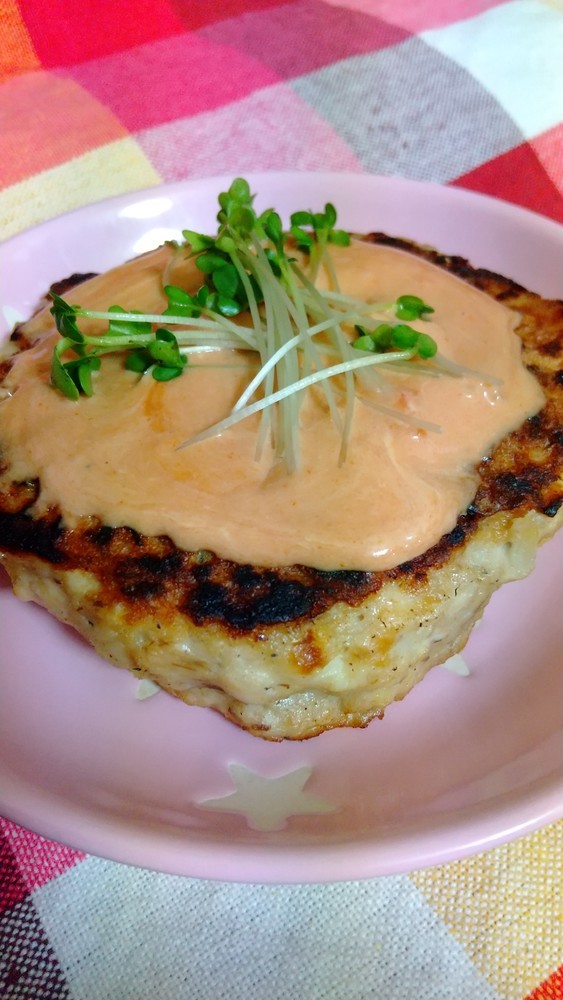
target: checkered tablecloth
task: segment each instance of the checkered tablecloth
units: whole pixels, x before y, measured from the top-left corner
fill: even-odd
[[[76,207],[123,192],[184,178],[272,169],[382,173],[455,185],[493,195],[563,221],[563,9],[560,0],[299,0],[0,0],[0,237],[5,238]],[[416,1000],[557,1000],[563,998],[562,827],[557,825],[480,856],[413,874],[321,886],[249,886],[197,881],[131,868],[75,852],[4,821],[0,823],[0,997],[87,1000]]]

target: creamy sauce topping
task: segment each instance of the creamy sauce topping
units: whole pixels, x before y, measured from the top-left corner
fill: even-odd
[[[501,304],[431,264],[395,249],[354,242],[351,247],[330,249],[342,290],[370,301],[391,301],[401,294],[416,294],[436,308],[431,320],[411,324],[434,337],[443,356],[503,381],[501,387],[471,375],[460,378],[395,375],[389,378],[389,393],[379,401],[442,427],[441,434],[401,424],[357,400],[346,462],[338,465],[340,438],[318,390],[309,391],[302,409],[301,468],[289,476],[266,447],[258,462],[255,458],[258,416],[242,421],[221,435],[178,451],[180,443],[227,415],[255,370],[245,367],[246,354],[200,355],[180,378],[165,384],[124,371],[122,358],[106,358],[96,379],[94,397],[71,402],[49,385],[50,356],[57,337],[49,312],[43,311],[26,325],[28,335],[39,338],[34,347],[18,356],[5,383],[11,394],[0,401],[1,446],[10,479],[41,479],[38,515],[50,505],[59,505],[69,526],[85,515],[97,515],[105,525],[129,525],[145,535],[166,534],[186,550],[206,549],[239,562],[270,566],[300,563],[325,569],[381,570],[424,552],[453,526],[476,492],[476,465],[499,439],[544,405],[541,388],[520,362],[521,344],[514,332],[517,316]],[[162,271],[172,252],[166,247],[88,282],[65,295],[68,300],[102,310],[115,303],[149,312],[160,312],[168,305],[161,289]]]

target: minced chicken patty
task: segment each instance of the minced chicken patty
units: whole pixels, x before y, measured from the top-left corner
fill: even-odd
[[[403,698],[428,670],[461,649],[493,592],[506,581],[527,575],[533,567],[537,547],[563,523],[563,303],[543,299],[505,278],[407,242],[375,234],[368,239],[415,254],[451,272],[519,313],[524,363],[540,382],[547,402],[542,410],[504,438],[479,467],[479,485],[473,500],[452,531],[421,556],[381,572],[323,571],[307,566],[260,567],[227,561],[206,550],[184,552],[167,537],[145,537],[130,527],[109,527],[92,515],[71,529],[65,527],[64,512],[54,507],[38,518],[32,510],[41,492],[41,481],[12,482],[9,466],[2,461],[2,436],[0,427],[0,555],[19,597],[35,601],[78,630],[104,658],[154,682],[189,704],[212,707],[249,732],[270,740],[306,738],[338,726],[364,726],[395,700]],[[26,350],[25,324],[12,334],[12,347]],[[11,363],[9,358],[0,363],[0,388]]]

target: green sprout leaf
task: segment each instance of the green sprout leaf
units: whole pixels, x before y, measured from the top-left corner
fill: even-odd
[[[355,349],[367,351],[375,351],[376,347],[375,343],[372,337],[368,334],[364,334],[352,341],[352,345]]]
[[[143,374],[153,365],[153,361],[147,349],[142,348],[134,350],[126,356],[125,363],[125,369],[139,374]]]
[[[373,339],[377,349],[381,351],[390,348],[393,342],[393,325],[386,323],[382,323],[375,327],[375,328],[370,335]]]
[[[392,328],[392,338],[393,346],[400,350],[408,350],[415,346],[419,335],[417,331],[404,324],[398,324]]]
[[[219,295],[216,301],[216,308],[221,315],[225,317],[232,317],[238,315],[241,311],[241,305],[234,299]]]
[[[192,317],[199,317],[201,314],[201,309],[206,305],[207,290],[204,285],[206,293],[205,299],[202,303],[200,296],[194,297],[182,289],[172,285],[165,285],[164,291],[168,299],[169,305],[162,315],[168,315]]]
[[[155,380],[160,381],[167,381],[182,374],[188,360],[180,352],[177,339],[173,332],[165,328],[158,328],[155,332],[153,340],[144,348],[136,349],[127,355],[125,362],[125,369],[142,375],[150,369]]]
[[[229,255],[233,254],[236,250],[236,244],[234,239],[227,235],[219,237],[216,241],[216,247],[220,250]]]
[[[247,180],[238,176],[232,183],[230,188],[229,193],[234,200],[244,204],[251,204],[252,198],[249,185]]]
[[[80,394],[75,382],[70,374],[60,359],[60,352],[55,349],[52,354],[51,361],[50,377],[52,385],[61,392],[64,396],[73,401],[78,400]],[[60,344],[64,344],[63,340]]]
[[[111,319],[109,323],[107,333],[111,335],[121,336],[136,336],[139,334],[151,333],[151,324],[146,322],[141,321],[137,322],[129,320],[115,320]],[[117,315],[126,313],[125,309],[118,305],[111,305],[108,311]],[[132,312],[141,316],[138,310],[132,310]]]
[[[417,296],[411,295],[402,295],[396,300],[395,311],[397,317],[409,321],[414,320],[425,316],[434,312],[434,309]]]
[[[329,242],[335,245],[342,246],[344,247],[349,246],[351,241],[349,233],[348,233],[343,230],[331,230],[328,234],[328,238]]]
[[[333,228],[336,222],[337,218],[337,213],[335,208],[333,204],[329,203],[325,204],[324,222],[325,226],[329,229]]]
[[[214,271],[212,280],[216,290],[222,297],[233,299],[239,289],[240,279],[237,271],[234,265],[227,262],[224,266]]]
[[[429,359],[433,357],[437,354],[438,348],[436,341],[426,333],[420,333],[417,342],[417,349],[419,357],[423,359]]]
[[[172,331],[162,328],[158,328],[155,333],[155,340],[152,346],[152,356],[166,366],[172,366],[183,367],[186,362],[186,358],[181,355],[176,337]]]
[[[262,225],[267,237],[271,240],[278,249],[283,245],[284,237],[282,222],[279,214],[273,211],[268,211],[266,220],[262,220]]]
[[[292,225],[290,232],[299,248],[309,251],[315,243],[312,235],[302,228],[296,225]]]
[[[57,345],[52,355],[50,376],[52,385],[70,399],[76,401],[81,393],[90,397],[93,393],[92,373],[99,370],[101,363],[99,358],[94,355],[86,355],[81,343],[77,344],[72,338],[63,338]],[[62,357],[69,349],[76,355],[66,362],[62,362]]]
[[[202,272],[210,274],[216,270],[227,265],[228,261],[228,258],[225,254],[216,252],[212,250],[207,250],[196,257],[196,265]]]
[[[154,380],[161,382],[167,382],[178,377],[182,374],[182,367],[166,366],[162,365],[153,368],[152,373]]]
[[[291,226],[303,227],[304,226],[313,226],[313,217],[312,213],[305,211],[300,211],[292,214],[290,218]]]
[[[422,359],[428,359],[434,357],[437,352],[437,345],[433,338],[425,333],[419,332],[404,324],[393,324],[384,323],[369,331],[364,325],[356,324],[355,329],[359,335],[352,343],[353,347],[360,350],[376,352],[389,352],[391,357],[394,351],[414,350],[417,356]]]
[[[58,332],[63,336],[75,342],[79,343],[83,343],[83,337],[78,328],[77,323],[77,316],[80,312],[80,307],[69,304],[60,296],[55,293],[51,290],[48,296],[53,300],[53,305],[50,310],[51,314],[53,315]]]
[[[81,390],[86,396],[91,397],[93,393],[92,373],[100,370],[101,364],[100,357],[92,356],[79,359],[76,369],[76,377]]]
[[[182,234],[185,240],[191,247],[194,254],[210,248],[214,246],[214,240],[210,237],[195,232],[190,230],[183,230]]]
[[[256,223],[256,216],[253,210],[248,205],[235,205],[232,209],[229,216],[229,220],[232,226],[243,236],[249,237]]]

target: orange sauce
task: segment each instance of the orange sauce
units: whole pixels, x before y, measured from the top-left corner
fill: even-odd
[[[327,569],[381,570],[424,552],[451,529],[476,492],[476,465],[502,437],[543,406],[543,392],[521,363],[516,315],[501,304],[427,262],[394,249],[355,242],[348,248],[331,249],[342,291],[373,301],[391,301],[401,294],[417,294],[436,308],[430,320],[412,323],[435,338],[443,356],[502,381],[501,386],[476,376],[434,378],[399,374],[387,377],[388,391],[380,402],[442,427],[439,433],[403,424],[356,400],[347,460],[339,465],[340,434],[328,416],[323,395],[318,390],[307,392],[301,413],[301,465],[291,476],[277,462],[268,443],[256,460],[257,416],[244,420],[215,438],[178,450],[180,443],[227,415],[253,373],[240,352],[198,356],[181,377],[164,385],[124,370],[121,357],[104,359],[93,397],[72,403],[49,385],[50,356],[57,337],[47,310],[30,320],[26,330],[37,339],[34,347],[18,356],[5,383],[11,394],[0,401],[1,448],[12,479],[39,478],[42,484],[37,514],[51,505],[60,506],[70,527],[83,515],[95,515],[108,525],[126,524],[147,535],[167,534],[185,550],[207,549],[235,561],[274,566],[301,563]],[[172,251],[165,247],[68,292],[67,298],[89,308],[105,309],[114,304],[159,313],[167,304],[161,289],[162,270]]]

